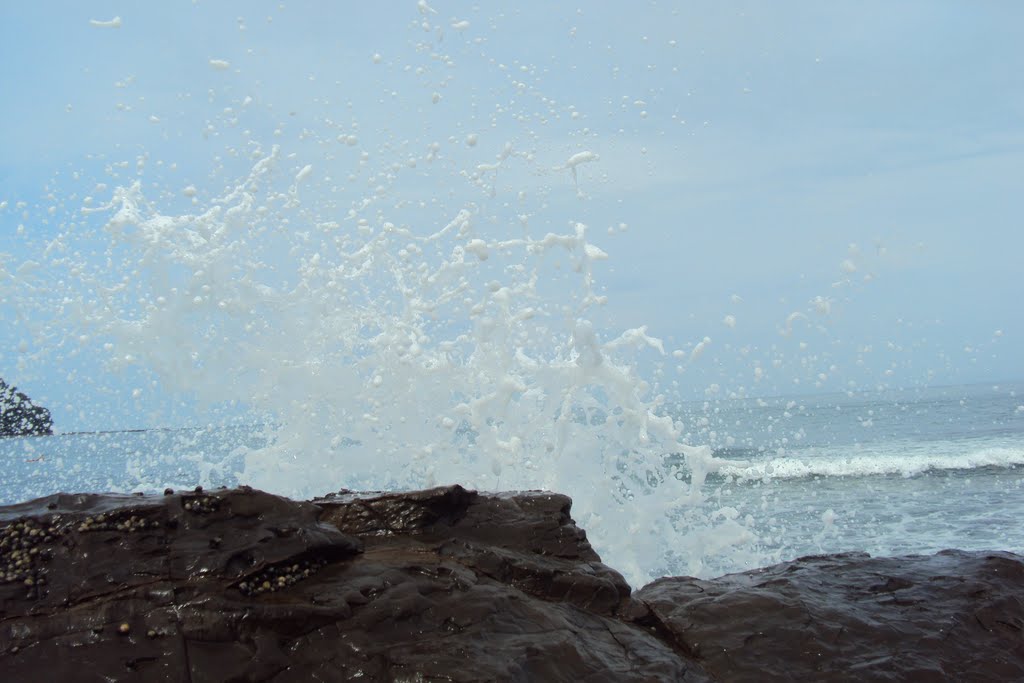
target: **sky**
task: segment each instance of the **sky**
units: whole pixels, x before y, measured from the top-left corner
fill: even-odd
[[[45,245],[79,221],[85,196],[108,202],[114,188],[139,179],[161,209],[172,215],[216,195],[251,163],[244,150],[281,144],[293,174],[312,164],[310,192],[321,192],[358,166],[364,151],[380,171],[359,192],[385,181],[433,226],[472,196],[498,235],[525,195],[534,231],[565,231],[571,222],[587,223],[591,240],[609,255],[594,274],[609,303],[595,316],[606,333],[642,325],[666,343],[667,356],[640,357],[641,368],[689,398],[1024,380],[1021,255],[1024,163],[1024,51],[1018,46],[1024,6],[1017,2],[789,2],[641,3],[455,2],[389,3],[95,2],[6,3],[0,11],[0,150],[0,254],[6,254],[0,282],[0,374],[54,407],[59,424],[100,429],[98,415],[157,413],[161,399],[141,407],[124,394],[133,372],[111,368],[101,351],[68,351],[51,321],[47,335],[32,331],[35,320],[55,316],[53,302],[68,273],[48,266]],[[31,259],[54,290],[27,295],[19,265]],[[515,154],[495,172],[481,172],[509,143]],[[443,159],[431,174],[423,160],[435,142]],[[596,155],[570,174],[565,162],[583,151]],[[387,170],[405,158],[421,160],[414,172]],[[82,412],[85,399],[105,408]]]

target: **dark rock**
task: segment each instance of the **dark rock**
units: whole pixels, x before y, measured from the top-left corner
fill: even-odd
[[[468,681],[708,681],[700,668],[644,629],[617,616],[631,601],[622,576],[603,565],[569,515],[569,498],[547,492],[482,496],[456,486],[406,494],[346,494],[302,504],[250,489],[151,496],[60,495],[0,509],[0,680],[78,681],[86,670],[94,680],[196,681],[423,680]]]
[[[139,681],[680,681],[863,680],[1011,680],[1024,678],[1024,563],[1015,555],[948,552],[929,557],[873,559],[860,555],[806,558],[763,570],[706,581],[688,578],[659,580],[633,595],[620,575],[603,564],[569,514],[569,498],[540,492],[483,495],[456,486],[409,493],[336,494],[304,504],[246,488],[154,496],[58,495],[0,509],[0,680],[82,680]]]
[[[652,624],[700,662],[713,679],[733,681],[1022,681],[1024,672],[1024,558],[1010,553],[972,553],[949,550],[930,556],[871,558],[866,553],[808,557],[763,569],[704,581],[691,578],[663,578],[636,592],[637,619]]]
[[[34,405],[26,395],[0,379],[0,437],[19,436],[48,435],[52,434],[52,420],[49,410],[43,407]]]

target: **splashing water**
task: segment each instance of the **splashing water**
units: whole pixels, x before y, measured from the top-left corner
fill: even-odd
[[[41,348],[86,349],[103,356],[111,372],[139,385],[131,394],[160,391],[197,400],[207,421],[257,423],[265,444],[245,449],[239,481],[299,498],[337,489],[406,489],[453,483],[484,489],[547,489],[572,494],[575,515],[604,557],[637,584],[671,570],[698,573],[706,557],[753,539],[742,525],[703,507],[703,480],[719,466],[708,448],[683,444],[681,427],[663,409],[665,398],[640,377],[635,366],[640,353],[665,354],[662,342],[641,328],[607,336],[595,321],[606,298],[597,292],[595,266],[607,257],[576,218],[567,219],[568,229],[548,231],[561,212],[548,208],[554,194],[568,191],[575,202],[586,198],[584,169],[600,162],[595,151],[537,151],[535,136],[510,125],[493,161],[446,156],[425,127],[413,141],[386,137],[373,149],[373,133],[321,119],[292,138],[278,134],[269,148],[235,119],[253,100],[232,95],[232,106],[212,118],[231,141],[213,159],[210,181],[178,192],[145,176],[149,153],[138,156],[135,178],[112,171],[116,183],[96,186],[108,201],[67,193],[68,214],[37,256],[5,281]],[[535,178],[558,179],[552,186],[501,184],[499,173],[522,178],[524,169]],[[354,160],[337,158],[338,148],[361,150]],[[584,203],[569,211],[587,214]]]
[[[705,475],[717,466],[708,449],[682,444],[679,425],[658,411],[660,401],[631,365],[631,353],[649,347],[663,353],[662,343],[638,328],[603,342],[586,315],[603,300],[594,293],[593,264],[607,256],[587,239],[586,226],[576,223],[570,233],[488,240],[477,235],[480,208],[467,205],[438,230],[424,234],[386,222],[375,225],[351,212],[341,221],[321,220],[294,231],[276,231],[268,217],[287,212],[308,213],[292,188],[278,191],[272,179],[282,153],[275,147],[241,182],[199,212],[169,217],[144,198],[139,183],[115,189],[112,201],[88,212],[106,216],[107,255],[122,254],[131,274],[112,285],[106,268],[85,275],[88,264],[76,265],[96,298],[79,302],[94,336],[115,339],[116,354],[151,369],[175,390],[195,392],[205,403],[242,402],[272,425],[270,445],[247,452],[242,481],[291,496],[316,496],[328,485],[357,489],[424,487],[453,482],[484,489],[544,488],[573,494],[576,515],[602,549],[611,548],[629,574],[646,577],[653,571],[639,560],[673,550],[657,562],[700,561],[701,545],[671,522],[694,524]],[[579,278],[563,299],[540,296],[540,282],[554,251],[567,255]],[[664,458],[673,453],[685,454],[686,486],[670,475]]]

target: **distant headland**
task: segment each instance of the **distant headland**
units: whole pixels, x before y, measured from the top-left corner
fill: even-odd
[[[34,405],[27,395],[18,391],[16,387],[8,384],[0,377],[0,437],[19,436],[48,435],[52,434],[53,421],[49,410],[43,407]]]

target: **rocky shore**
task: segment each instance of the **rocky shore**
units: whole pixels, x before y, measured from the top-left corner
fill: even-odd
[[[409,493],[341,493],[302,503],[247,488],[143,496],[60,494],[0,509],[0,679],[12,681],[616,681],[1003,681],[1024,679],[1024,559],[1013,554],[947,551],[930,556],[873,558],[860,554],[812,557],[717,579],[665,578],[632,592],[620,574],[603,564],[571,517],[568,497],[550,493],[480,494],[456,486]]]

